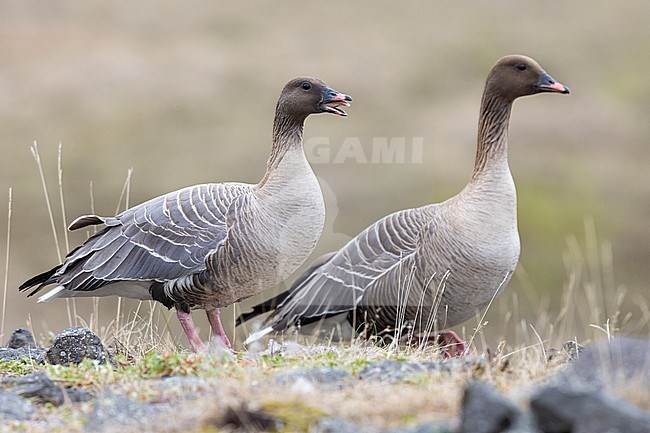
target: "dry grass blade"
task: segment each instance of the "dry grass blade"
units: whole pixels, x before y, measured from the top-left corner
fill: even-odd
[[[482,329],[486,325],[485,318],[488,312],[496,297],[501,291],[504,285],[509,278],[511,274],[507,274],[499,285],[493,296],[487,306],[480,319],[478,324],[469,340],[467,344],[467,350],[471,349],[471,346],[474,341],[476,336]]]
[[[62,263],[62,257],[61,248],[57,232],[53,209],[50,201],[49,194],[38,147],[38,143],[35,139],[31,148],[30,149],[35,160],[38,168],[42,187],[45,199],[56,249],[58,259],[59,263]],[[76,310],[76,303],[74,306],[75,310],[74,315],[71,309],[70,300],[66,298],[66,306],[69,326],[73,326],[73,317],[75,325],[77,323]],[[63,200],[62,185],[60,190],[61,200]],[[59,154],[59,172],[60,170],[60,152]],[[62,175],[60,172],[59,174],[60,180]],[[66,236],[66,244],[67,242],[67,234]],[[59,146],[59,151],[62,149]]]
[[[68,226],[65,208],[65,203],[63,187],[62,149],[62,144],[60,141],[58,148],[57,161],[58,185],[63,229],[66,251],[66,256],[70,249],[69,237],[67,227]],[[70,303],[72,306],[72,315],[74,318],[74,322],[75,326],[78,326],[78,316],[76,298],[66,299],[67,308],[70,309]]]
[[[38,167],[42,189],[43,190],[50,221],[52,233],[54,238],[58,260],[62,263],[62,257],[59,240],[56,228],[56,224],[52,207],[49,196],[49,194],[41,160],[37,141],[34,142],[30,149]]]
[[[120,213],[121,205],[123,200],[125,201],[125,209],[129,208],[131,181],[132,176],[133,172],[133,168],[132,167],[128,169],[126,178],[120,195],[115,213],[116,215]]]
[[[9,188],[8,193],[8,208],[7,231],[5,266],[4,281],[3,293],[2,312],[2,319],[0,327],[0,338],[4,338],[6,314],[6,309],[8,286],[9,260],[10,249],[11,233],[12,204],[12,188]]]
[[[64,237],[66,249],[66,253],[70,251],[70,247],[68,231],[66,230],[67,224],[66,212],[63,185],[63,179],[62,156],[62,144],[60,141],[58,148],[58,152],[57,165],[59,194],[62,220],[64,229]]]
[[[434,297],[433,306],[427,319],[423,342],[427,341],[430,335],[439,331],[438,326],[437,313],[441,306],[446,287],[446,283],[451,274],[451,270],[447,270],[439,283]],[[447,313],[445,313],[445,319],[442,325],[443,329],[447,320]],[[447,311],[448,306],[445,304],[445,311]]]
[[[542,339],[540,335],[532,324],[528,324],[534,333],[539,343],[539,347],[541,348],[543,355],[543,359],[545,363],[547,359],[547,354],[544,345],[545,342]]]

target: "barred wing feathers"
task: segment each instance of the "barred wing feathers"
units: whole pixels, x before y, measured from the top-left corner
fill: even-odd
[[[21,290],[40,284],[30,295],[34,294],[47,285],[55,283],[70,291],[92,291],[118,281],[166,282],[200,272],[206,269],[205,259],[225,239],[227,231],[226,221],[229,207],[235,198],[250,191],[252,185],[237,183],[207,184],[189,187],[158,197],[127,210],[115,217],[81,216],[70,225],[70,229],[76,229],[104,222],[107,226],[69,254],[63,264],[52,270],[49,276],[45,273],[33,278],[21,286]]]
[[[423,214],[423,208],[400,211],[387,216],[373,224],[352,240],[318,268],[309,270],[299,278],[290,290],[291,294],[266,321],[267,325],[277,331],[285,329],[302,321],[338,314],[354,310],[373,287],[385,279],[384,283],[395,283],[416,254],[421,231],[428,221]],[[386,288],[380,296],[398,296],[396,284],[380,284]]]

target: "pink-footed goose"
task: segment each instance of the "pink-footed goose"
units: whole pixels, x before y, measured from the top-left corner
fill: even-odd
[[[288,291],[255,307],[251,313],[240,316],[239,324],[269,310],[274,311],[263,323],[261,330],[248,337],[247,344],[271,332],[284,330],[295,325],[305,325],[329,317],[344,314],[357,331],[378,336],[409,335],[448,328],[466,321],[488,305],[490,301],[508,282],[518,261],[520,246],[517,224],[516,192],[507,159],[508,127],[512,104],[519,97],[545,92],[569,93],[568,89],[549,76],[534,59],[520,55],[512,55],[500,59],[488,74],[481,103],[475,164],[469,184],[457,195],[444,202],[396,212],[375,222],[339,250],[322,257],[295,281]],[[464,351],[465,345],[452,331],[437,334],[439,343],[453,345],[451,355]]]
[[[305,156],[302,142],[304,121],[310,114],[327,113],[346,116],[340,106],[349,106],[350,97],[329,88],[318,78],[299,77],[292,80],[284,87],[277,104],[273,128],[272,147],[265,175],[259,184],[229,183],[204,184],[185,188],[142,203],[114,217],[82,216],[69,225],[71,230],[102,223],[107,226],[69,253],[63,263],[22,283],[20,291],[36,286],[29,296],[52,284],[57,284],[51,291],[39,298],[39,302],[61,297],[116,295],[129,298],[155,300],[176,311],[179,320],[193,350],[197,352],[208,351],[193,325],[191,310],[205,309],[212,329],[228,348],[230,343],[222,327],[219,309],[256,294],[284,280],[302,264],[313,250],[321,234],[325,215],[323,197],[317,180]]]

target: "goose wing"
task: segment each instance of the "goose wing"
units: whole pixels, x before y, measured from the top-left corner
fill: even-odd
[[[334,315],[353,310],[361,301],[367,290],[382,279],[399,274],[395,272],[396,268],[405,263],[416,253],[421,229],[426,223],[421,208],[400,211],[385,217],[370,226],[317,268],[311,268],[298,278],[290,290],[291,294],[287,298],[266,321],[266,325],[277,331],[311,319]]]
[[[101,223],[107,226],[69,254],[63,264],[24,283],[20,290],[39,285],[30,295],[37,292],[47,285],[55,283],[71,291],[91,291],[116,281],[138,281],[165,282],[205,270],[205,258],[225,239],[227,231],[226,220],[230,205],[235,198],[250,191],[251,185],[236,183],[218,184],[207,184],[189,187],[155,198],[125,211],[117,216],[107,218],[90,215],[80,217],[70,225],[70,229],[77,229]]]

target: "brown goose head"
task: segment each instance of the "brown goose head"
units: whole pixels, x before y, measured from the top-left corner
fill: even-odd
[[[293,79],[286,84],[282,92],[278,102],[278,111],[290,116],[305,119],[309,114],[328,113],[335,114],[341,116],[347,116],[347,113],[340,108],[341,106],[349,107],[352,100],[350,96],[336,91],[328,87],[324,82],[317,78],[305,77],[299,77]]]
[[[504,98],[510,102],[519,97],[546,92],[567,94],[570,93],[567,87],[558,82],[545,72],[539,64],[533,59],[529,57],[521,55],[510,55],[499,59],[490,72],[487,79],[486,86],[486,91]]]

